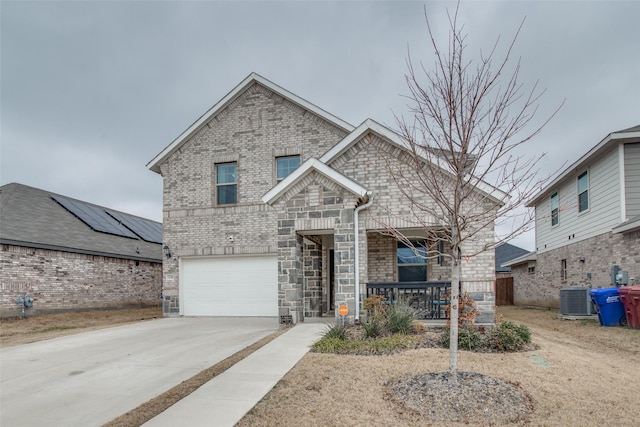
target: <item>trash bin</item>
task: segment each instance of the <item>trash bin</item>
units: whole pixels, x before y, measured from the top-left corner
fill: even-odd
[[[613,288],[593,289],[589,291],[592,301],[596,308],[599,320],[602,326],[621,326],[626,325],[627,319],[623,303],[620,301],[620,297],[618,293],[618,288],[614,287]]]
[[[640,329],[640,286],[623,286],[618,289],[621,302],[623,303],[623,307],[626,315],[628,326],[635,329]]]

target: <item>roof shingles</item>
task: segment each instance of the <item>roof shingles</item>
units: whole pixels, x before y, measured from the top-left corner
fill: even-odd
[[[138,239],[124,237],[95,231],[53,200],[51,196],[61,196],[43,190],[15,183],[0,186],[0,243],[98,255],[119,258],[157,262],[162,261],[162,245]]]

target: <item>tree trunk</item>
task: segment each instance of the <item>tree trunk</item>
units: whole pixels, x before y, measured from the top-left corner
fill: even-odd
[[[449,370],[453,381],[457,382],[458,349],[458,343],[459,295],[461,268],[460,260],[456,254],[453,258],[451,287],[450,310],[450,340],[449,363]],[[455,250],[457,253],[457,247]]]

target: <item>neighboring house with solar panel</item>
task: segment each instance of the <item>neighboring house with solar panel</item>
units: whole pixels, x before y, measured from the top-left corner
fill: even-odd
[[[426,240],[423,225],[411,220],[410,206],[387,167],[407,167],[407,144],[398,134],[370,119],[355,127],[254,73],[243,81],[148,163],[147,167],[163,177],[163,239],[173,256],[164,260],[164,314],[168,316],[281,316],[281,320],[301,321],[306,317],[334,316],[347,309],[346,322],[353,322],[369,292],[385,292],[391,302],[400,291],[414,304],[423,318],[443,318],[451,267],[447,256],[436,256],[426,261],[422,252],[448,251],[442,240]],[[479,323],[493,323],[494,315],[493,289],[495,277],[494,251],[490,250],[494,242],[493,216],[506,195],[484,183],[478,183],[474,193],[490,213],[488,226],[484,226],[462,246],[462,255],[470,254],[463,263],[463,291],[470,291],[480,310]],[[420,249],[414,256],[409,248],[382,231],[382,221],[405,232]],[[439,230],[443,227],[434,220],[433,227]]]
[[[12,183],[0,187],[0,302],[0,318],[20,314],[21,308],[15,301],[26,296],[33,298],[33,306],[28,310],[32,313],[109,308],[159,304],[162,284],[162,224],[160,223],[17,183]]]

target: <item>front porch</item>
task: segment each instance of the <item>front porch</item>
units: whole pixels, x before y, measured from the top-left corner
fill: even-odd
[[[415,312],[416,319],[423,320],[443,320],[449,318],[448,304],[450,303],[449,298],[449,292],[451,285],[451,281],[423,281],[421,282],[375,282],[366,284],[366,296],[367,298],[373,295],[380,295],[386,298],[387,304],[402,303],[406,304],[412,308]]]

